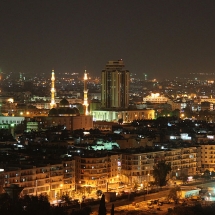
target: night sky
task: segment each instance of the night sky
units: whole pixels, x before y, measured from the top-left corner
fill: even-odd
[[[57,72],[83,72],[85,67],[90,74],[100,76],[102,70],[108,60],[114,60],[123,59],[126,67],[132,73],[136,73],[143,77],[142,73],[147,73],[149,78],[165,78],[178,76],[194,72],[215,72],[215,0],[201,0],[118,0],[67,0],[32,0],[20,1],[1,0],[0,5],[0,67],[4,73],[10,72],[17,73],[22,72],[31,74],[40,73],[51,73],[52,67]]]

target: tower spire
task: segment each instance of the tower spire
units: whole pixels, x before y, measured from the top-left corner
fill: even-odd
[[[88,96],[87,81],[88,79],[86,70],[85,69],[84,76],[84,101],[83,105],[85,106],[85,110],[84,113],[85,115],[89,115],[88,108],[89,104],[88,103]]]
[[[51,83],[51,98],[50,109],[54,108],[55,106],[56,108],[55,98],[55,94],[56,90],[55,89],[55,75],[54,70],[52,70]]]

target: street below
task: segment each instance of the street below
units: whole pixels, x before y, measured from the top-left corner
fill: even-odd
[[[128,199],[118,200],[114,202],[106,203],[107,215],[110,215],[112,204],[114,204],[115,212],[115,214],[123,215],[127,213],[125,212],[132,211],[136,211],[136,214],[156,214],[163,215],[167,213],[169,207],[170,208],[174,208],[176,204],[172,203],[168,204],[163,204],[162,206],[152,205],[150,206],[146,203],[151,200],[163,198],[168,197],[169,193],[170,188],[165,190],[161,190],[158,192],[140,196],[136,196],[133,201],[129,201]],[[187,184],[186,186],[191,186],[195,187],[196,186],[200,186],[206,189],[209,187],[215,187],[215,182],[213,181],[211,182],[204,182],[206,183],[199,182]],[[96,206],[92,206],[93,215],[97,215],[98,211],[99,205],[94,205]]]

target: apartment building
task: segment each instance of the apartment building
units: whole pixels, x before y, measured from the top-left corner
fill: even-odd
[[[135,182],[140,183],[140,184],[144,181],[150,181],[150,175],[152,174],[154,162],[154,157],[153,159],[152,154],[137,152],[136,150],[135,152],[131,152],[125,153],[122,154],[122,181],[125,183],[131,184]]]
[[[92,116],[88,115],[89,116],[81,115],[75,116],[71,116],[67,115],[69,116],[58,116],[40,117],[35,117],[35,121],[39,122],[40,128],[46,128],[52,126],[60,125],[64,125],[66,129],[71,130],[83,129],[84,128],[87,130],[93,128],[93,120]]]
[[[196,147],[189,147],[187,148],[175,149],[160,151],[149,152],[137,150],[132,150],[122,153],[122,170],[121,172],[123,181],[130,184],[136,182],[140,184],[144,183],[146,181],[152,181],[153,179],[152,174],[153,170],[153,166],[160,160],[165,160],[171,164],[172,170],[168,177],[178,177],[183,173],[187,175],[196,175],[196,168],[197,164],[196,159],[197,155],[197,151]]]
[[[195,147],[186,147],[188,148],[174,149],[164,152],[165,159],[166,161],[171,163],[171,169],[172,167],[171,176],[174,177],[174,176],[177,177],[181,175],[181,174],[190,175],[195,175],[197,171],[197,148]]]
[[[80,181],[78,185],[81,187],[90,187],[95,190],[101,190],[106,191],[108,183],[110,184],[113,183],[119,182],[121,173],[121,156],[117,154],[110,154],[98,153],[99,154],[92,153],[94,154],[83,156],[81,159],[81,174]]]
[[[75,188],[75,181],[74,170],[75,164],[74,159],[70,161],[64,161],[61,163],[44,165],[40,166],[28,166],[12,167],[4,169],[4,175],[3,186],[7,187],[12,184],[16,184],[20,187],[24,187],[22,194],[25,195],[33,195],[46,194],[50,196],[50,199],[54,199],[60,196],[64,193],[68,193]]]
[[[78,165],[76,165],[75,159],[67,159],[62,162],[63,166],[63,186],[61,185],[63,188],[63,192],[68,193],[66,194],[71,194],[73,190],[77,189],[76,188],[76,178],[75,176],[77,171],[76,169]]]
[[[55,199],[66,193],[72,195],[72,191],[85,187],[90,187],[92,191],[100,190],[105,191],[109,188],[119,186],[120,182],[123,182],[127,184],[137,183],[147,185],[151,181],[153,181],[153,166],[160,160],[165,160],[170,163],[172,170],[168,177],[177,177],[182,175],[183,173],[189,176],[195,175],[200,164],[197,162],[198,147],[185,147],[187,148],[182,148],[154,151],[142,148],[122,150],[120,153],[96,151],[86,153],[80,156],[75,156],[74,159],[69,158],[65,158],[53,164],[28,166],[23,166],[6,168],[0,172],[0,175],[2,187],[9,187],[12,183],[24,188],[21,194],[26,195],[34,195],[45,194],[49,195],[51,200]],[[214,164],[209,162],[209,157],[207,161],[207,156],[211,156],[215,157],[215,145],[201,145],[203,168],[214,168]],[[205,155],[203,159],[203,154]]]
[[[215,143],[211,143],[213,144],[202,144],[201,147],[201,162],[202,172],[206,170],[207,168],[210,171],[215,171]]]

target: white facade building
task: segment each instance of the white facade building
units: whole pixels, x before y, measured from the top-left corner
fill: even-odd
[[[123,122],[126,123],[132,122],[133,120],[146,119],[154,119],[155,117],[155,112],[154,110],[146,109],[142,110],[138,109],[136,110],[98,110],[92,111],[93,119],[95,121],[103,121],[114,122],[118,122],[119,119],[123,119]]]
[[[168,100],[168,98],[164,96],[160,95],[160,93],[151,93],[151,95],[149,95],[143,98],[143,102],[158,103],[166,103]]]
[[[8,124],[12,125],[10,124],[16,125],[21,124],[21,121],[22,123],[25,119],[25,117],[21,117],[9,116],[0,116],[0,124]]]

